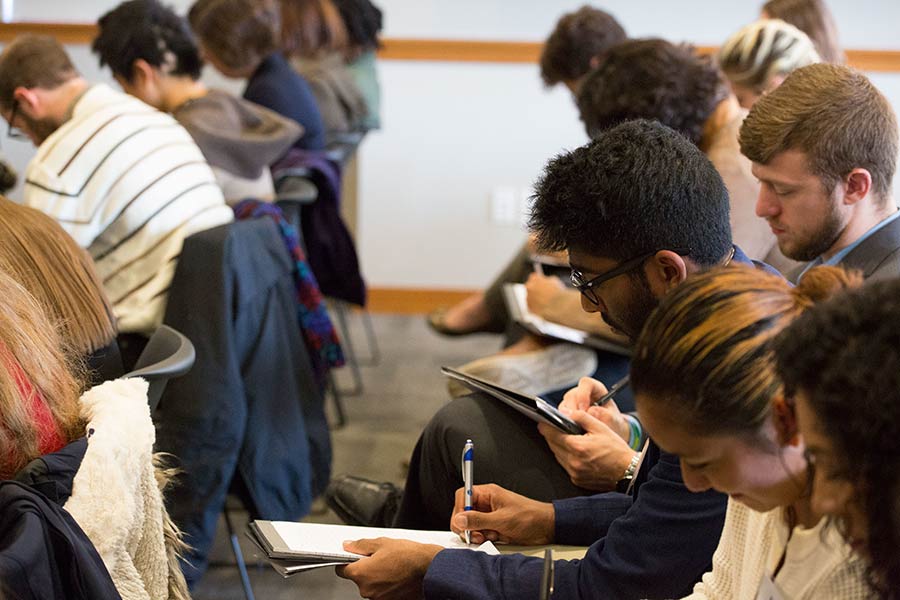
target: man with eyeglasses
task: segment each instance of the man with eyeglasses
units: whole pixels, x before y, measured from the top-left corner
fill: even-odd
[[[563,400],[563,407],[588,433],[572,436],[532,421],[487,396],[476,394],[455,399],[434,417],[419,440],[412,459],[398,525],[445,529],[448,517],[455,533],[469,529],[474,543],[490,540],[526,545],[557,544],[592,545],[582,561],[557,562],[555,594],[562,598],[669,598],[686,596],[710,565],[724,521],[726,497],[713,491],[691,494],[682,481],[678,457],[663,452],[650,440],[642,454],[627,443],[628,429],[612,402],[603,407],[589,405],[607,391],[601,383],[585,377]],[[731,263],[752,263],[731,241],[728,194],[719,174],[700,150],[681,135],[656,122],[630,121],[600,133],[592,143],[551,160],[537,185],[530,225],[540,244],[548,250],[567,250],[584,310],[595,313],[630,337],[636,336],[661,297],[698,270]],[[369,556],[338,571],[355,582],[364,597],[387,598],[424,592],[425,598],[534,598],[544,568],[541,560],[520,555],[500,556],[382,539],[348,542],[346,549]],[[554,446],[584,449],[583,458],[607,473],[611,490],[619,479],[627,493],[609,492],[588,497],[588,490],[575,490],[568,499],[555,493],[570,477],[553,456]],[[476,482],[490,482],[502,477],[522,494],[492,484],[474,486],[474,510],[464,512],[460,488],[459,452],[468,436],[477,444]]]
[[[195,232],[230,222],[233,218],[207,162],[186,130],[169,116],[104,84],[91,85],[80,76],[62,46],[53,37],[28,35],[17,38],[0,53],[0,113],[7,122],[9,138],[28,137],[38,149],[25,172],[24,203],[51,215],[92,257],[117,319],[119,331],[141,337],[152,333],[162,321],[167,294],[184,238]]]

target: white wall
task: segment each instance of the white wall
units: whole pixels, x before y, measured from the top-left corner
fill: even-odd
[[[374,287],[476,288],[486,284],[525,237],[521,225],[499,225],[490,221],[489,198],[496,187],[527,189],[549,157],[587,141],[566,90],[543,90],[536,65],[384,61],[381,65],[384,129],[365,140],[360,157],[359,249],[366,277]],[[559,15],[582,5],[582,0],[375,0],[386,12],[386,37],[540,40],[549,32]],[[756,15],[761,0],[612,0],[598,4],[616,15],[631,35],[655,35],[707,45],[716,44]],[[896,26],[900,21],[900,3],[895,0],[829,0],[840,26],[843,44],[849,48],[900,49]],[[113,0],[14,0],[16,19],[90,21],[118,3]],[[73,58],[88,78],[108,80],[85,47],[72,47]],[[900,108],[900,74],[876,74],[871,77],[895,105]],[[15,165],[22,168],[33,151],[26,145],[3,139],[3,150]],[[186,10],[192,0],[172,1],[178,10]],[[238,91],[240,82],[225,82],[227,88]],[[223,81],[210,72],[205,76],[218,85]]]

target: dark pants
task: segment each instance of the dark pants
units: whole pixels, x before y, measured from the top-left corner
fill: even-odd
[[[526,243],[497,276],[485,291],[484,301],[491,318],[487,330],[495,332],[504,332],[509,324],[510,317],[506,307],[503,290],[505,283],[524,283],[532,271],[533,267]]]
[[[455,399],[439,410],[423,431],[412,454],[403,499],[394,523],[395,527],[418,529],[444,530],[448,528],[457,489],[463,486],[461,474],[461,453],[467,439],[472,439],[475,446],[475,465],[474,476],[476,484],[495,483],[504,488],[536,500],[548,502],[557,499],[596,493],[574,485],[565,470],[559,465],[534,421],[508,407],[497,400],[482,394],[473,394]],[[628,372],[627,358],[600,352],[600,367],[594,376],[609,386]],[[634,410],[629,390],[625,390],[617,400],[622,411]],[[563,395],[561,391],[550,396],[558,403]]]
[[[395,527],[418,529],[445,530],[449,527],[456,490],[463,485],[460,468],[461,453],[467,439],[472,439],[475,446],[475,461],[474,478],[476,484],[495,483],[507,489],[541,501],[592,493],[574,485],[550,451],[535,422],[511,409],[495,399],[478,394],[456,398],[436,413],[423,432],[413,452],[402,502],[394,523]]]

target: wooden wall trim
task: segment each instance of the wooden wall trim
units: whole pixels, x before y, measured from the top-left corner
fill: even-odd
[[[379,53],[379,58],[390,60],[414,60],[460,62],[536,63],[539,59],[542,47],[542,43],[530,42],[462,40],[417,39],[388,38],[383,40],[383,47]]]
[[[542,44],[538,42],[389,38],[383,40],[383,47],[378,57],[387,60],[510,63],[536,63],[540,55]],[[12,23],[0,23],[0,42],[8,42],[23,33],[39,33],[53,35],[65,44],[89,44],[97,34],[95,24],[67,23],[16,22]],[[900,50],[846,50],[849,64],[862,70],[874,72],[900,72]],[[714,53],[717,49],[711,46],[702,46],[697,49],[704,54]]]
[[[12,22],[10,23],[0,23],[0,42],[6,43],[23,34],[35,34],[50,35],[58,39],[63,44],[90,44],[96,35],[97,29],[96,24],[41,22]]]
[[[425,314],[437,308],[450,306],[473,294],[476,290],[409,289],[387,288],[369,288],[368,293],[368,308],[371,312],[376,313]]]

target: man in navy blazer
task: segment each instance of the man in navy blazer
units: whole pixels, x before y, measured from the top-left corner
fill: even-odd
[[[680,134],[656,122],[631,121],[603,132],[592,143],[551,160],[537,186],[530,227],[547,250],[567,249],[585,310],[599,313],[606,322],[629,336],[635,336],[661,297],[695,271],[731,262],[751,262],[731,241],[728,194],[719,174],[701,151]],[[667,598],[684,596],[710,565],[724,521],[726,497],[713,491],[691,494],[683,484],[678,458],[650,443],[630,494],[614,492],[547,503],[536,502],[495,486],[475,486],[473,511],[454,514],[453,530],[473,529],[473,542],[488,539],[519,544],[593,544],[582,561],[559,561],[556,566],[556,594],[564,598]],[[349,542],[345,548],[368,556],[351,565],[337,568],[340,575],[356,582],[362,596],[378,599],[424,596],[428,598],[537,598],[543,560],[516,555],[500,556],[385,539]],[[597,382],[585,378],[570,398],[571,405],[583,407],[605,389]],[[587,411],[612,423],[620,419],[614,408],[591,407]],[[624,439],[612,435],[620,444],[614,449],[630,458],[640,457]],[[576,410],[571,415],[577,422],[586,413]],[[509,463],[519,465],[517,456],[508,456]]]
[[[862,73],[840,65],[816,64],[795,71],[775,90],[756,103],[741,127],[740,136],[741,152],[752,161],[752,170],[762,184],[755,213],[768,221],[784,254],[795,260],[809,261],[801,270],[799,275],[815,265],[838,265],[861,271],[868,282],[900,276],[900,214],[892,194],[892,183],[898,155],[898,124],[890,103]]]

